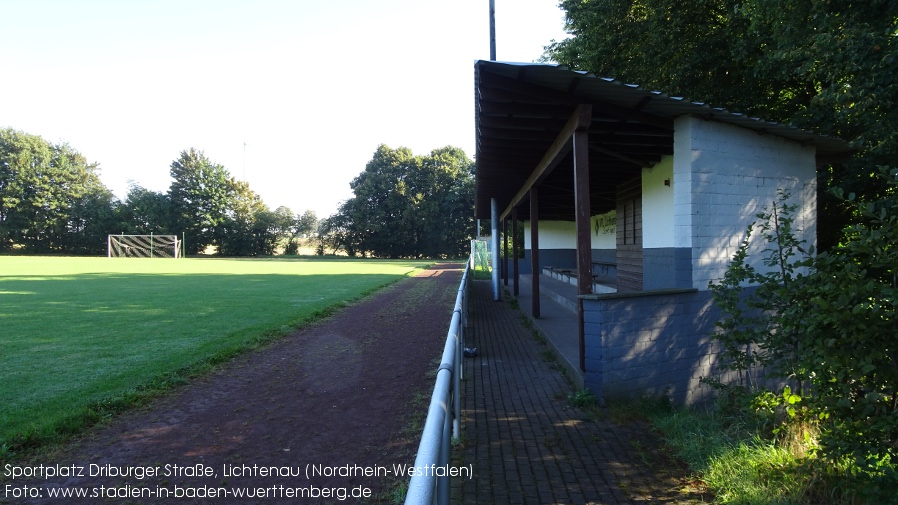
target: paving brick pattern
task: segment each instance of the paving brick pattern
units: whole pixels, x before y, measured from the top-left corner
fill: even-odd
[[[701,503],[700,496],[684,491],[687,472],[670,458],[655,435],[641,422],[613,423],[607,414],[581,410],[570,406],[568,398],[573,389],[552,359],[547,347],[539,341],[520,310],[510,300],[492,301],[490,281],[474,281],[471,293],[466,346],[478,348],[479,356],[465,359],[462,454],[456,456],[456,462],[473,465],[474,478],[453,483],[453,502],[487,504],[642,504]]]

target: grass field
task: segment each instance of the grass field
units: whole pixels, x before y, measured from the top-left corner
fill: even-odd
[[[288,333],[303,323],[329,313],[336,307],[404,277],[421,266],[423,262],[333,259],[124,259],[65,257],[9,257],[0,257],[0,457],[74,433],[116,411],[138,403],[257,344]]]

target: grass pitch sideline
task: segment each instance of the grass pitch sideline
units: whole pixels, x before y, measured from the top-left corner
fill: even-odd
[[[224,360],[264,340],[290,332],[301,323],[327,313],[331,309],[402,278],[423,266],[422,262],[337,259],[150,259],[0,256],[0,456],[20,448],[37,445],[77,431],[119,409],[134,404],[203,367]]]

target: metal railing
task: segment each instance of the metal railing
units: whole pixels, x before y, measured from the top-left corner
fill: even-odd
[[[446,475],[436,476],[440,473],[435,468],[445,469],[449,466],[452,438],[460,436],[461,424],[461,383],[463,372],[464,332],[467,308],[467,287],[470,270],[470,262],[466,262],[442,356],[441,363],[437,372],[434,388],[414,465],[415,471],[410,481],[405,501],[405,505],[420,505],[437,503],[443,505],[448,505],[450,497],[450,477]]]

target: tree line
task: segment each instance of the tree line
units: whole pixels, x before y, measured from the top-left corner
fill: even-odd
[[[182,152],[169,168],[173,181],[168,192],[156,192],[132,183],[124,201],[120,201],[100,182],[98,165],[88,161],[68,144],[52,144],[37,136],[7,128],[0,131],[0,251],[17,251],[31,253],[103,254],[106,250],[106,239],[109,234],[174,234],[185,237],[187,253],[200,253],[212,245],[221,255],[248,256],[273,254],[280,244],[295,248],[295,239],[313,234],[318,221],[313,211],[295,216],[287,206],[271,211],[245,182],[234,180],[223,166],[211,162],[202,152],[192,148]]]
[[[188,255],[210,251],[229,256],[251,256],[298,253],[299,240],[313,241],[319,254],[343,252],[353,255],[388,257],[420,257],[459,256],[470,233],[473,210],[473,188],[471,163],[460,149],[448,148],[433,151],[430,156],[415,157],[406,149],[391,150],[381,145],[365,172],[351,184],[357,196],[343,203],[336,215],[320,220],[313,210],[296,215],[285,205],[272,211],[246,182],[234,179],[225,167],[209,160],[200,149],[185,149],[170,165],[171,184],[167,192],[152,191],[133,182],[124,201],[118,200],[99,178],[99,168],[66,143],[53,144],[37,136],[8,128],[0,130],[0,251],[31,253],[104,254],[108,234],[173,234],[184,237]],[[398,163],[388,167],[387,157]]]

